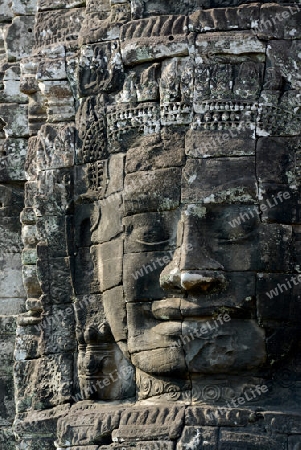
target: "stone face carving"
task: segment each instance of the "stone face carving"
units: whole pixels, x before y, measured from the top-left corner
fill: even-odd
[[[288,4],[193,0],[178,2],[141,0],[33,1],[0,1],[0,290],[0,399],[0,449],[88,449],[195,449],[230,450],[242,448],[284,450],[298,449],[301,442],[300,415],[300,202],[300,6]]]

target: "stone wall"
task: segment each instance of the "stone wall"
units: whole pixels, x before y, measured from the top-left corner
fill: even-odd
[[[0,356],[3,361],[0,371],[0,449],[50,449],[91,450],[122,449],[295,450],[301,448],[300,404],[301,396],[300,324],[299,282],[288,281],[300,272],[300,139],[301,79],[300,72],[301,6],[292,3],[192,0],[67,0],[0,0]],[[200,326],[209,323],[215,332],[207,338],[195,338]],[[272,303],[266,294],[279,283],[286,286]],[[244,225],[237,231],[222,226],[240,216]],[[273,200],[273,207],[262,207],[258,215],[249,211]],[[288,194],[289,202],[280,201],[279,192]],[[196,252],[189,253],[190,239]]]
[[[36,10],[36,2],[13,2],[1,1],[0,6],[0,134],[0,271],[0,356],[1,363],[0,374],[1,381],[0,447],[4,449],[15,449],[15,440],[11,429],[16,411],[14,397],[15,392],[13,379],[14,349],[16,340],[17,318],[18,314],[25,312],[26,293],[22,281],[22,248],[20,214],[24,208],[25,162],[28,146],[29,131],[28,124],[28,98],[20,89],[21,67],[21,60],[31,54],[34,41],[34,25]]]

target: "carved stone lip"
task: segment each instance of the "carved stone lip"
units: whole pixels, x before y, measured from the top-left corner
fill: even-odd
[[[213,318],[214,314],[218,308],[222,308],[224,306],[222,302],[219,306],[202,305],[202,299],[200,298],[198,303],[193,302],[188,299],[180,298],[165,298],[165,299],[154,301],[152,304],[152,312],[155,318],[160,320],[169,321],[182,321],[187,318],[195,319],[196,321],[200,320]]]

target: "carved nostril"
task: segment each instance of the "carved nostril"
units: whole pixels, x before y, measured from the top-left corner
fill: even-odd
[[[200,272],[194,271],[188,272],[181,272],[181,286],[184,290],[188,291],[195,290],[200,290],[206,292],[210,290],[220,289],[226,284],[226,280],[223,274],[215,272],[209,271]]]
[[[179,268],[175,268],[171,270],[163,270],[160,276],[160,282],[161,288],[167,291],[174,291],[181,290],[181,274]]]

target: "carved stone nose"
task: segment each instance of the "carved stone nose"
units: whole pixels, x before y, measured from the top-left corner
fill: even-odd
[[[225,285],[226,281],[225,277],[222,272],[223,268],[221,265],[216,262],[216,267],[210,267],[211,270],[203,269],[194,269],[190,270],[184,269],[180,269],[180,251],[176,251],[173,260],[165,267],[160,276],[160,282],[161,288],[170,293],[177,293],[180,291],[192,291],[196,290],[205,292],[220,289]]]
[[[194,291],[203,292],[219,290],[225,285],[226,281],[223,274],[224,268],[214,257],[214,254],[205,239],[205,237],[200,231],[202,228],[198,218],[191,216],[184,216],[180,223],[178,234],[180,238],[180,244],[174,254],[171,262],[165,267],[160,276],[160,282],[161,288],[170,293]]]
[[[223,274],[218,272],[210,271],[185,271],[181,273],[181,279],[180,283],[183,290],[187,291],[191,291],[196,290],[206,292],[215,288],[218,289],[222,288],[225,284],[226,280]]]

